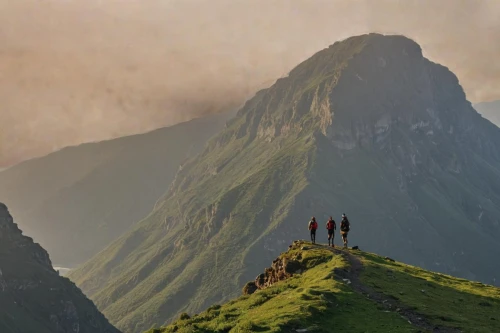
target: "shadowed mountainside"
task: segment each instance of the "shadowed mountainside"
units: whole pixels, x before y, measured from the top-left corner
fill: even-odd
[[[97,309],[93,303],[70,281],[66,278],[59,276],[52,266],[48,253],[29,237],[23,235],[14,222],[5,205],[0,202],[0,311],[2,315],[0,319],[0,332],[5,333],[32,332],[43,333],[68,333],[72,332],[89,333],[119,333]]]
[[[38,241],[50,254],[56,264],[65,267],[71,267],[84,262],[108,245],[135,223],[145,217],[152,209],[156,201],[168,188],[180,166],[186,159],[200,152],[209,138],[223,128],[227,119],[234,115],[234,111],[223,115],[209,116],[147,133],[112,140],[69,147],[41,158],[31,160],[20,164],[0,173],[0,199],[8,205],[17,218],[18,224]]]

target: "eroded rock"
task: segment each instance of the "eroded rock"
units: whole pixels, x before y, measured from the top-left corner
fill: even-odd
[[[260,289],[265,289],[280,281],[286,280],[296,274],[300,274],[304,271],[304,267],[300,261],[303,255],[299,253],[292,258],[285,256],[277,258],[274,260],[271,266],[265,269],[264,273],[257,276],[254,282],[248,282],[243,289],[243,294],[251,294]],[[301,245],[296,240],[293,244],[291,248],[293,248]]]

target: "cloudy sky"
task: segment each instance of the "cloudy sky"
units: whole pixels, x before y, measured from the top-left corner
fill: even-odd
[[[500,0],[404,0],[105,0],[0,0],[0,168],[65,146],[140,132],[186,120],[197,115],[221,111],[238,106],[258,89],[267,86],[310,55],[340,39],[367,32],[398,33],[407,35],[421,44],[427,57],[448,67],[457,74],[472,102],[500,99],[500,19]]]

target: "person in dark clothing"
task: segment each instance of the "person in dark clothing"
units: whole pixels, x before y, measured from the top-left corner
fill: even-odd
[[[310,230],[310,234],[312,243],[315,244],[316,232],[318,225],[316,221],[315,217],[312,217],[312,218],[308,225],[308,229]]]
[[[348,242],[347,237],[350,230],[350,223],[346,215],[344,213],[342,216],[342,220],[340,226],[340,230],[342,237],[344,245],[344,248],[347,248]]]
[[[336,224],[331,215],[330,217],[326,224],[326,228],[328,232],[328,245],[334,247],[334,232],[336,229]]]

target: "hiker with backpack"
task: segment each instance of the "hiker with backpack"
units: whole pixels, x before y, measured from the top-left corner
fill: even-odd
[[[350,230],[350,223],[346,215],[344,214],[342,214],[342,220],[340,226],[340,233],[341,233],[344,245],[344,248],[347,248],[348,242],[347,237],[348,233]]]
[[[310,233],[312,244],[315,244],[316,232],[318,225],[314,216],[313,216],[311,220],[308,225],[308,229],[310,230]]]
[[[334,232],[336,229],[336,224],[331,215],[330,217],[326,224],[326,228],[328,232],[328,246],[335,247],[334,244]]]

